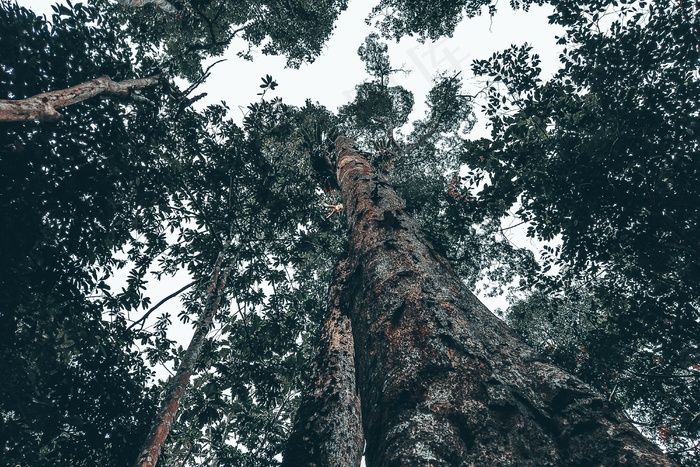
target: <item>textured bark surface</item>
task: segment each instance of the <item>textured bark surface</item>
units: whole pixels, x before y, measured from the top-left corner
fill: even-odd
[[[163,445],[167,437],[178,410],[180,401],[188,386],[193,369],[199,358],[206,337],[221,300],[223,292],[233,261],[226,268],[222,268],[225,254],[231,243],[226,241],[216,260],[208,288],[205,308],[196,326],[195,332],[182,359],[175,375],[169,383],[167,392],[151,427],[149,434],[133,467],[155,467]]]
[[[68,88],[44,93],[20,100],[0,100],[0,121],[59,121],[63,116],[56,109],[64,107],[101,95],[128,97],[135,90],[150,88],[162,84],[159,76],[116,82],[106,75]]]
[[[375,173],[365,159],[354,150],[350,139],[340,138],[335,142],[338,153],[338,179],[350,231],[349,272],[344,306],[351,318],[355,345],[358,386],[360,390],[368,467],[413,465],[428,466],[650,466],[672,465],[656,446],[641,436],[622,411],[587,385],[542,358],[522,342],[465,287],[448,263],[424,237],[389,183]]]
[[[305,390],[283,458],[282,467],[312,467],[339,466],[348,467],[360,465],[364,441],[360,413],[360,402],[356,387],[352,330],[349,317],[341,313],[340,304],[349,300],[343,295],[347,272],[346,263],[342,261],[336,269],[329,295],[328,316],[323,328],[310,386]]]

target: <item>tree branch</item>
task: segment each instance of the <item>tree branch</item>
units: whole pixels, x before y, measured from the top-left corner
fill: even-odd
[[[131,324],[127,329],[127,332],[133,328],[140,323],[143,323],[148,317],[151,314],[162,305],[171,299],[175,297],[189,288],[198,282],[198,280],[194,280],[171,294],[164,298],[155,305],[148,310],[141,318]]]
[[[69,88],[39,94],[25,99],[15,100],[0,100],[0,122],[35,121],[60,121],[64,116],[55,109],[69,106],[97,96],[115,96],[128,97],[135,90],[153,87],[161,84],[161,78],[159,74],[151,77],[115,82],[108,76],[104,76],[90,80]]]

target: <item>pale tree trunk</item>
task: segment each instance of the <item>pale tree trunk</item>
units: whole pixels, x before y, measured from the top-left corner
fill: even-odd
[[[224,269],[223,264],[230,243],[226,241],[216,260],[208,288],[205,308],[196,325],[195,332],[182,359],[175,375],[168,384],[168,388],[163,401],[151,427],[150,432],[133,467],[155,467],[162,448],[176,415],[180,401],[186,390],[194,367],[198,360],[208,331],[220,303],[229,272],[235,263],[231,261]]]
[[[348,138],[336,140],[338,180],[350,231],[348,274],[340,313],[350,315],[354,340],[356,370],[362,408],[367,466],[606,466],[672,466],[661,450],[637,431],[623,412],[592,388],[551,363],[521,341],[467,289],[446,260],[423,235],[390,184],[359,155]]]
[[[65,89],[47,92],[24,99],[14,100],[0,100],[0,122],[37,121],[57,121],[63,118],[62,114],[57,111],[58,108],[66,107],[97,96],[137,97],[132,95],[133,91],[157,86],[161,84],[161,77],[157,75],[151,77],[115,82],[108,76],[103,76]]]
[[[117,2],[128,7],[142,7],[149,3],[153,3],[162,10],[167,13],[174,14],[178,14],[179,10],[172,4],[166,0],[117,0]]]
[[[314,365],[311,384],[304,392],[301,403],[283,458],[282,467],[338,466],[349,467],[360,465],[364,441],[362,433],[360,403],[355,381],[354,350],[350,318],[341,312],[341,303],[349,299],[342,295],[346,289],[344,285],[347,278],[346,262],[341,262],[336,269],[329,293],[328,315],[323,327],[317,355]]]

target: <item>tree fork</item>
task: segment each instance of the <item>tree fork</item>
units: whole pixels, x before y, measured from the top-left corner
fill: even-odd
[[[341,311],[341,304],[349,298],[344,295],[348,272],[347,261],[341,261],[336,267],[329,292],[328,315],[323,327],[310,385],[303,393],[301,404],[297,412],[293,429],[288,441],[283,458],[282,467],[335,466],[359,466],[362,456],[364,439],[362,433],[360,402],[355,380],[354,349],[350,318]]]
[[[151,428],[150,432],[143,445],[133,467],[155,467],[161,450],[174,420],[181,399],[184,394],[189,383],[189,379],[201,353],[205,338],[218,308],[227,279],[234,262],[230,262],[226,268],[222,269],[224,258],[230,245],[228,240],[220,251],[214,266],[207,292],[207,300],[204,312],[197,323],[195,332],[182,359],[175,375],[168,385],[168,390]]]
[[[392,186],[354,149],[352,140],[343,137],[336,139],[338,181],[350,231],[347,291],[342,311],[352,319],[357,379],[360,393],[368,466],[424,465],[429,466],[505,465],[530,466],[672,466],[657,446],[642,437],[622,411],[588,385],[560,369],[531,349],[469,292],[443,256],[424,237],[416,221],[409,216]]]
[[[125,97],[132,96],[133,91],[157,86],[163,83],[159,74],[151,77],[115,82],[108,76],[99,77],[68,88],[39,94],[25,99],[15,100],[0,100],[0,122],[39,121],[46,121],[53,122],[61,120],[63,116],[57,109],[75,104],[100,95],[105,96],[116,96]]]

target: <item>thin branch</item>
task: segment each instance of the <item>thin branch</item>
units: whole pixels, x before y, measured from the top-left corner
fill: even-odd
[[[222,62],[226,61],[228,59],[221,59],[216,61],[210,65],[203,71],[202,75],[183,92],[183,96],[187,96],[191,93],[209,77],[211,73],[210,72],[212,68]]]
[[[529,222],[528,220],[524,220],[524,221],[518,223],[514,225],[509,226],[504,228],[500,227],[501,233],[502,233],[507,230],[509,230],[515,228],[528,222]]]
[[[692,374],[670,374],[648,373],[641,373],[629,371],[627,373],[637,377],[644,378],[658,378],[662,379],[681,378],[696,378],[700,377],[700,373]]]
[[[139,320],[133,322],[127,329],[127,331],[132,329],[140,323],[144,323],[148,316],[165,303],[191,287],[196,284],[200,280],[194,280],[171,294],[164,298],[155,305],[148,310]]]

